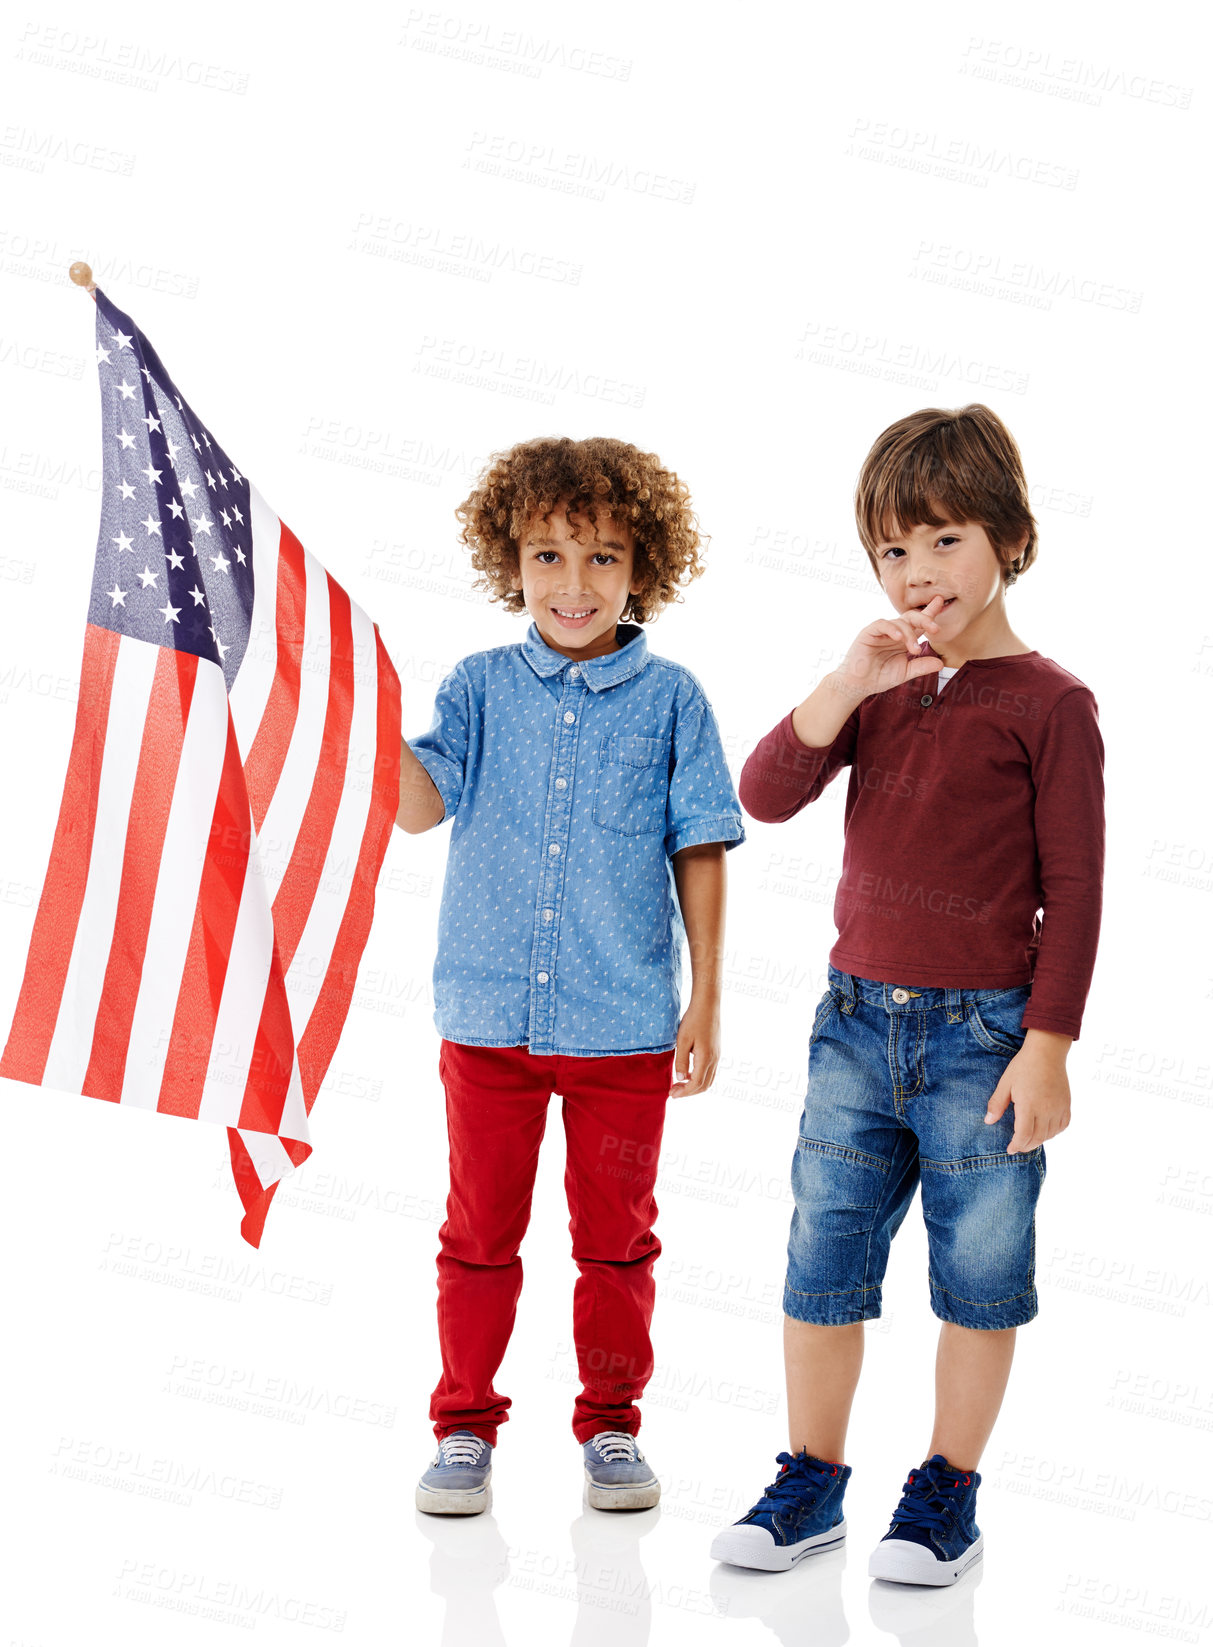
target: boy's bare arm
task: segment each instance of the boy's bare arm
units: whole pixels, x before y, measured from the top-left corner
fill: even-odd
[[[825,677],[793,712],[792,727],[801,743],[811,748],[826,749],[832,744],[857,704],[869,695],[865,688],[849,686],[834,673]]]
[[[690,954],[692,974],[691,998],[680,1025],[675,1054],[675,1088],[671,1096],[691,1095],[707,1089],[714,1079],[720,1053],[720,1001],[722,982],[726,893],[725,843],[721,842],[686,847],[672,855],[675,882]]]
[[[859,633],[838,669],[827,675],[793,713],[792,728],[803,745],[822,749],[832,744],[858,703],[865,698],[940,669],[940,658],[919,653],[918,636],[940,629],[935,618],[944,601],[938,596],[924,610],[876,620]]]
[[[399,789],[399,803],[395,823],[407,833],[422,833],[441,822],[445,814],[444,803],[431,777],[406,742],[402,740]]]

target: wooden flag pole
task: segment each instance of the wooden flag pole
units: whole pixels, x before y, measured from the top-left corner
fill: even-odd
[[[91,268],[86,262],[75,262],[70,267],[68,273],[72,282],[84,288],[90,296],[95,298],[96,287]]]

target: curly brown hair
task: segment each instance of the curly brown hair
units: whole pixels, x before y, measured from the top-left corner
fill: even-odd
[[[546,520],[562,501],[570,530],[574,513],[587,516],[597,528],[597,508],[630,527],[635,543],[635,580],[641,583],[641,592],[629,596],[621,621],[649,622],[668,604],[680,599],[680,588],[702,574],[701,539],[687,486],[653,454],[611,437],[541,437],[516,444],[505,452],[494,454],[471,494],[455,511],[478,578],[475,584],[513,613],[526,609],[521,591],[510,588],[510,579],[519,573],[518,544],[527,527],[538,518]]]
[[[1003,567],[1004,586],[1009,586],[1036,560],[1037,531],[1019,450],[1009,430],[990,408],[974,402],[957,410],[927,408],[903,418],[882,432],[866,458],[856,488],[856,515],[860,538],[879,577],[875,546],[886,534],[902,532],[916,525],[941,526],[947,519],[982,524]]]

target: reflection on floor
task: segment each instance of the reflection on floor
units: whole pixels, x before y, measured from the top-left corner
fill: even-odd
[[[462,1647],[473,1641],[484,1647],[507,1647],[499,1622],[493,1592],[509,1577],[509,1550],[490,1511],[476,1516],[441,1516],[415,1512],[417,1530],[433,1544],[430,1560],[430,1588],[446,1602],[441,1647]]]
[[[712,1572],[709,1588],[722,1618],[761,1620],[784,1647],[802,1647],[810,1639],[813,1647],[841,1647],[851,1638],[842,1596],[842,1581],[848,1558],[846,1547],[807,1558],[788,1573],[764,1573],[718,1564]],[[901,1647],[978,1647],[974,1621],[974,1593],[982,1578],[980,1563],[957,1584],[946,1588],[897,1585],[880,1581],[870,1583],[868,1598],[870,1618],[877,1629],[897,1638]]]
[[[651,1622],[652,1584],[640,1558],[640,1541],[660,1523],[660,1508],[645,1511],[610,1513],[587,1509],[571,1524],[568,1557],[528,1551],[522,1561],[511,1560],[511,1553],[491,1512],[474,1517],[444,1517],[416,1513],[416,1525],[433,1546],[430,1564],[431,1589],[446,1601],[441,1647],[506,1647],[493,1592],[509,1581],[558,1599],[576,1599],[577,1610],[569,1647],[648,1647]]]
[[[446,1603],[440,1647],[506,1647],[494,1593],[506,1583],[577,1605],[568,1647],[649,1647],[655,1586],[661,1596],[660,1576],[646,1572],[640,1545],[660,1524],[662,1510],[611,1513],[585,1509],[571,1525],[569,1552],[531,1550],[512,1553],[491,1513],[469,1518],[416,1514],[416,1527],[433,1546],[430,1561],[431,1588]],[[809,1558],[788,1573],[760,1573],[719,1563],[711,1567],[707,1590],[717,1619],[761,1621],[784,1647],[841,1647],[851,1639],[841,1590],[848,1559],[846,1547]],[[973,1600],[982,1577],[981,1562],[956,1585],[942,1588],[871,1582],[867,1596],[871,1623],[906,1647],[978,1647]]]
[[[810,1639],[813,1647],[843,1647],[850,1634],[844,1611],[841,1589],[847,1556],[846,1547],[805,1558],[799,1565],[784,1573],[764,1573],[719,1563],[711,1570],[710,1590],[723,1617],[734,1619],[759,1619],[786,1647],[803,1647]]]
[[[879,1629],[897,1637],[902,1647],[977,1647],[978,1639],[974,1617],[974,1595],[982,1579],[984,1564],[980,1559],[955,1585],[944,1587],[898,1585],[882,1581],[872,1581],[869,1594],[869,1611],[873,1622]]]

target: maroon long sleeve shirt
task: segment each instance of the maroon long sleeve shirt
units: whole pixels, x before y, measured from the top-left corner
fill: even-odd
[[[966,661],[942,689],[929,675],[861,701],[830,746],[815,749],[800,742],[788,713],[759,743],[744,764],[738,791],[744,809],[760,822],[784,822],[818,797],[843,766],[850,766],[843,865],[834,907],[838,936],[829,958],[838,969],[878,981],[925,987],[1000,987],[1033,984],[1023,1025],[1077,1038],[1095,959],[1100,923],[1104,850],[1103,750],[1094,695],[1080,680],[1033,650],[1024,654]]]

